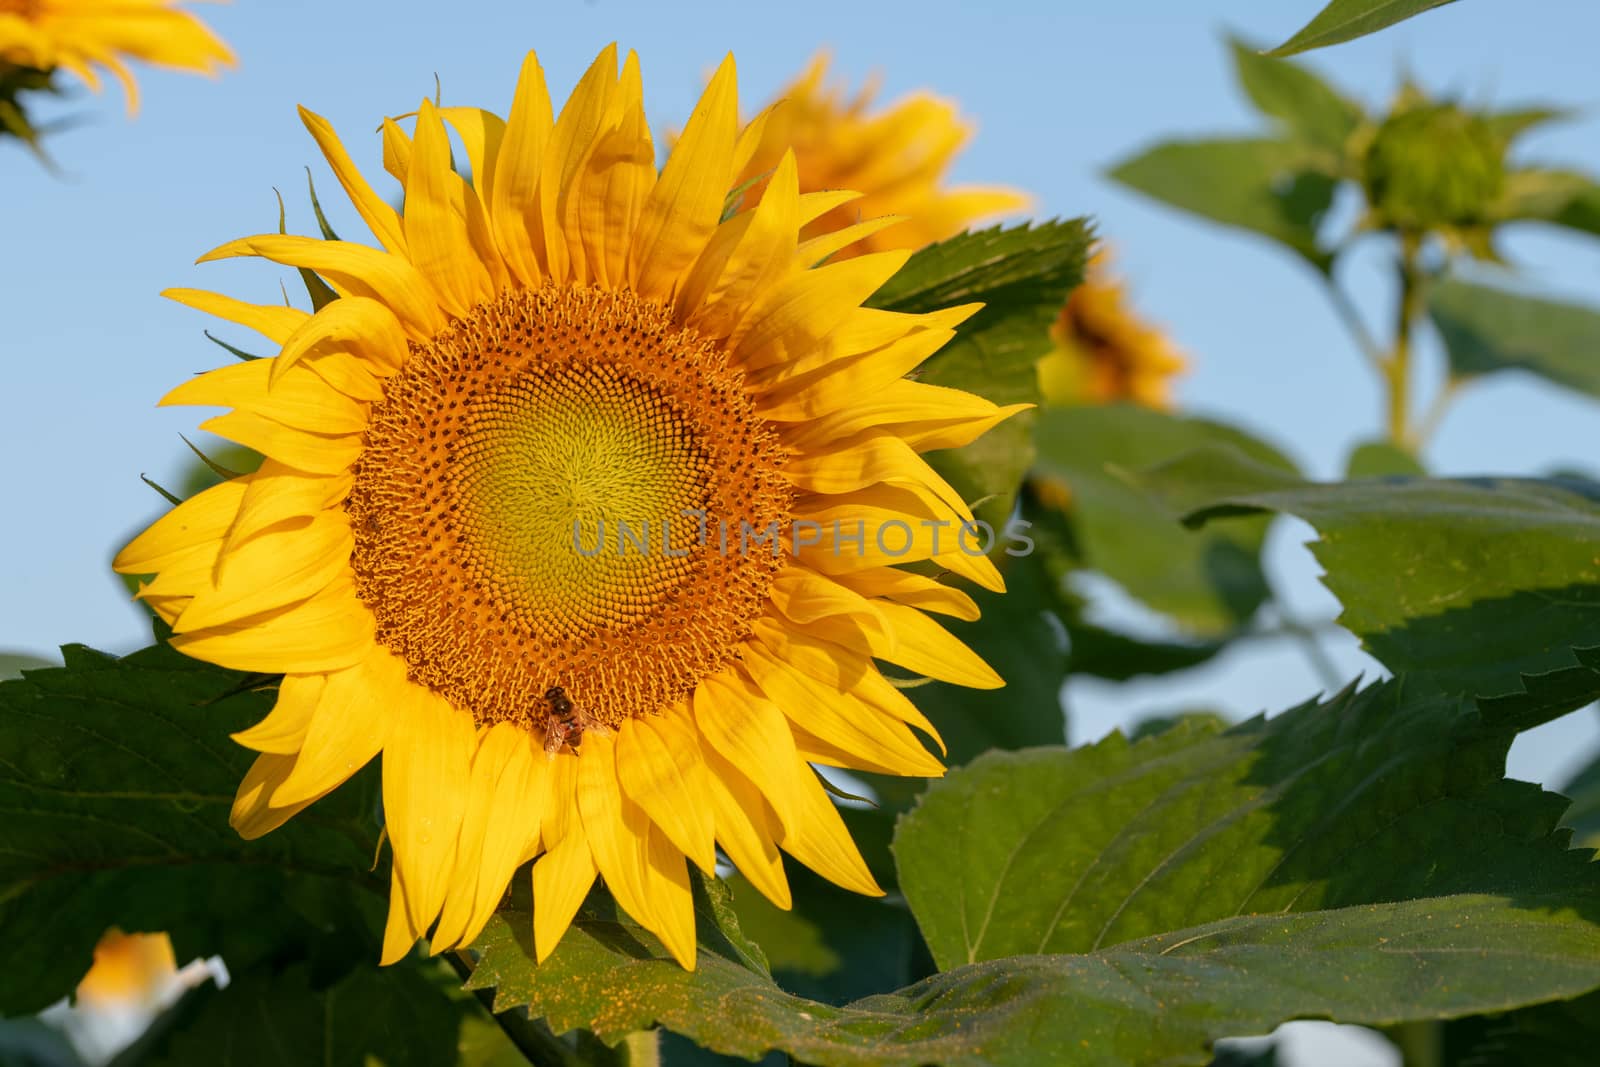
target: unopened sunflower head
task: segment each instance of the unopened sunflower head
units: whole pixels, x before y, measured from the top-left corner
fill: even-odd
[[[130,113],[138,110],[138,86],[125,61],[133,59],[173,69],[213,74],[235,61],[227,46],[194,15],[177,7],[180,0],[0,0],[0,68],[8,66],[46,72],[61,68],[71,71],[97,92],[101,84],[97,67],[110,71],[124,86]]]
[[[1092,257],[1084,281],[1071,293],[1050,333],[1054,348],[1037,365],[1040,390],[1046,403],[1057,405],[1127,402],[1158,409],[1170,408],[1172,380],[1187,367],[1183,354],[1160,329],[1146,322],[1130,307],[1123,284],[1109,273],[1110,254],[1102,249]]]
[[[801,235],[849,193],[801,193],[794,154],[785,152],[757,203],[724,220],[724,200],[765,136],[764,117],[740,128],[732,58],[719,69],[659,173],[632,54],[618,71],[615,47],[604,50],[555,117],[537,58],[525,62],[508,117],[421,102],[413,132],[384,123],[384,160],[405,188],[402,213],[372,189],[323,118],[301,114],[378,246],[274,234],[233,241],[203,259],[255,256],[320,273],[339,295],[315,314],[186,289],[168,296],[259,331],[282,347],[275,357],[231,365],[180,385],[165,402],[231,407],[203,427],[265,454],[260,471],[219,484],[176,507],[118,555],[119,571],[155,575],[140,595],[173,626],[175,648],[232,669],[283,674],[273,712],[235,740],[261,753],[240,789],[231,820],[249,838],[269,832],[382,753],[384,811],[395,862],[384,959],[396,960],[429,930],[434,951],[473,941],[519,866],[534,858],[534,941],[540,959],[552,950],[596,878],[687,967],[696,958],[688,860],[710,873],[719,849],[778,906],[790,904],[780,849],[847,888],[880,892],[811,765],[937,776],[943,767],[918,736],[935,732],[875,661],[960,685],[996,688],[1002,680],[924,612],[975,619],[970,596],[901,564],[924,561],[998,591],[1000,575],[958,530],[972,512],[917,453],[965,444],[1017,410],[906,378],[975,308],[911,315],[860,306],[908,257],[892,251],[814,267],[872,225]],[[452,170],[449,128],[462,139],[471,181]]]
[[[778,95],[759,145],[741,170],[738,185],[750,188],[743,202],[752,204],[787,151],[794,154],[802,192],[852,190],[861,196],[806,222],[801,231],[805,237],[831,232],[851,222],[878,220],[878,226],[836,253],[834,258],[895,249],[914,249],[956,235],[976,223],[1026,208],[1030,200],[1023,194],[999,187],[942,187],[950,165],[973,132],[949,102],[919,91],[886,107],[873,109],[876,87],[869,83],[851,97],[843,86],[827,82],[829,57],[820,53],[803,74]]]

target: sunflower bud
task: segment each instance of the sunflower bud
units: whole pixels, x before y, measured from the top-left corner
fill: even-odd
[[[1375,224],[1381,228],[1414,231],[1469,228],[1483,224],[1504,188],[1506,143],[1484,118],[1452,104],[1423,104],[1397,111],[1382,122],[1364,156],[1362,177]]]

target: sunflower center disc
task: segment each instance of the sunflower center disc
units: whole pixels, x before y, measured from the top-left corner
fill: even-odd
[[[348,506],[356,539],[353,561],[358,592],[377,618],[378,639],[407,662],[412,676],[486,723],[508,720],[536,727],[546,723],[545,691],[559,685],[591,721],[614,725],[684,698],[704,676],[728,664],[763,606],[771,578],[781,564],[764,545],[747,553],[719,546],[715,522],[784,525],[793,494],[779,472],[785,454],[717,346],[671,323],[663,308],[626,292],[551,287],[507,293],[412,352],[374,407]]]

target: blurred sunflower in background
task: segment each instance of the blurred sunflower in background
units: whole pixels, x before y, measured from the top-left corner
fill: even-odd
[[[110,71],[124,87],[130,112],[138,110],[138,86],[125,60],[132,59],[172,69],[213,75],[234,62],[233,53],[198,17],[178,8],[178,0],[0,0],[0,65],[48,72],[62,67],[76,75],[97,92],[101,85],[97,67]]]
[[[1103,248],[1092,257],[1083,282],[1070,295],[1050,332],[1052,351],[1037,363],[1040,393],[1048,405],[1130,403],[1163,411],[1172,408],[1172,380],[1184,371],[1188,361],[1163,330],[1144,321],[1130,305],[1123,282],[1110,274],[1111,253]]]
[[[760,193],[733,213],[728,196],[773,141],[770,111],[741,129],[732,57],[717,72],[659,173],[633,54],[618,68],[614,45],[586,73],[556,118],[537,57],[525,61],[509,115],[420,103],[413,132],[383,123],[384,163],[405,187],[402,212],[373,190],[325,120],[303,110],[303,120],[380,247],[295,236],[245,237],[202,258],[253,256],[318,272],[339,295],[314,313],[186,289],[168,296],[258,331],[282,347],[277,356],[224,367],[179,386],[164,402],[233,408],[202,427],[266,455],[261,468],[187,499],[122,550],[117,570],[151,576],[139,595],[174,628],[173,647],[230,668],[283,675],[274,711],[235,739],[261,754],[239,789],[231,821],[248,838],[269,832],[382,753],[384,813],[395,860],[384,961],[400,959],[430,930],[433,951],[471,943],[495,909],[515,869],[532,858],[536,954],[550,954],[598,874],[621,905],[687,967],[696,959],[688,860],[710,873],[717,847],[780,908],[791,902],[780,850],[850,890],[880,893],[811,764],[923,777],[943,771],[915,731],[937,740],[932,727],[874,661],[965,686],[998,688],[1001,678],[925,613],[977,618],[969,595],[896,565],[924,560],[996,591],[1004,586],[992,563],[951,534],[972,512],[918,453],[966,444],[1019,409],[906,378],[976,307],[911,316],[860,306],[910,255],[862,249],[887,223],[818,224],[858,214],[854,192],[804,192],[797,152],[779,152]],[[447,126],[462,139],[472,181],[453,170]],[[627,550],[620,524],[646,541]]]
[[[860,197],[806,222],[801,233],[806,238],[835,231],[850,222],[894,216],[900,220],[834,252],[834,259],[894,249],[916,249],[963,232],[975,224],[1025,209],[1031,203],[1025,194],[996,186],[942,188],[947,169],[972,135],[972,125],[961,118],[953,104],[925,92],[914,93],[886,107],[874,109],[876,86],[869,83],[851,96],[845,87],[828,81],[829,56],[825,53],[816,56],[803,74],[778,94],[760,142],[735,183],[747,190],[745,203],[753,202],[786,152],[793,151],[802,192],[845,189],[861,193]]]

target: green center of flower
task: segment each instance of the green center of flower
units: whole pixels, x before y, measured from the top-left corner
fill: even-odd
[[[694,515],[709,504],[713,472],[688,420],[664,391],[612,364],[537,366],[470,408],[464,420],[455,461],[455,491],[462,504],[460,519],[473,573],[532,617],[559,631],[624,626],[646,616],[694,569],[687,548],[697,528]]]
[[[373,410],[349,503],[356,544],[352,558],[358,593],[375,614],[379,640],[407,662],[412,676],[486,723],[509,720],[540,728],[550,721],[545,693],[560,686],[590,721],[613,725],[684,699],[703,677],[731,663],[766,601],[768,585],[782,562],[765,552],[744,553],[702,536],[702,521],[786,523],[793,493],[779,472],[785,453],[716,345],[674,325],[665,309],[626,292],[552,287],[507,293],[412,352]]]

